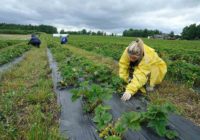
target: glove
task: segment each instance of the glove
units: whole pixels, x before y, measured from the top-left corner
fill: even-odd
[[[130,99],[131,98],[131,94],[126,92],[125,92],[121,98],[122,101],[126,101]]]

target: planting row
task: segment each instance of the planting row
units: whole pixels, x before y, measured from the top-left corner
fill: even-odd
[[[0,65],[2,65],[11,61],[15,58],[21,56],[24,52],[28,51],[31,47],[25,44],[19,44],[17,45],[16,45],[2,49],[0,51]]]
[[[173,105],[166,103],[153,103],[149,105],[146,112],[133,112],[124,113],[121,117],[116,120],[113,119],[112,115],[109,111],[112,107],[104,105],[104,101],[107,100],[109,101],[114,93],[120,93],[124,91],[124,87],[125,85],[121,79],[117,76],[113,74],[111,70],[106,67],[94,63],[82,57],[72,54],[68,49],[63,47],[59,43],[51,42],[48,46],[53,54],[54,57],[58,63],[59,70],[64,80],[58,83],[58,88],[70,87],[74,88],[70,91],[73,93],[72,100],[75,101],[79,98],[82,98],[84,105],[83,110],[91,116],[93,121],[96,125],[97,132],[99,132],[99,136],[104,139],[109,140],[118,140],[123,139],[124,134],[130,129],[134,131],[139,131],[143,125],[152,129],[160,136],[164,136],[170,139],[172,139],[177,136],[176,132],[167,129],[167,122],[168,113],[174,111]]]
[[[46,53],[46,48],[44,48],[45,43],[40,49],[33,49],[27,52],[26,58],[17,65],[14,69],[3,74],[0,80],[0,139],[3,140],[26,140],[61,140],[58,123],[59,115],[59,107],[57,104],[56,95],[52,91],[52,80],[50,76],[50,70],[48,64]]]
[[[24,42],[25,41],[19,40],[0,40],[0,49],[13,45]]]
[[[200,76],[199,72],[200,66],[199,67],[200,57],[199,55],[200,51],[200,46],[199,48],[200,42],[196,41],[195,42],[187,41],[177,41],[155,40],[146,40],[146,39],[143,41],[152,47],[155,48],[159,55],[167,62],[168,66],[168,71],[167,78],[177,81],[179,81],[188,85],[191,87],[198,87],[200,82]],[[75,36],[71,36],[69,43],[77,47],[88,50],[89,51],[93,51],[97,53],[102,55],[111,57],[116,60],[119,60],[124,50],[128,45],[131,42],[132,38],[121,38],[103,37],[97,37],[81,36],[79,37]],[[178,66],[182,65],[185,67],[180,67]],[[176,73],[179,72],[179,74]]]
[[[69,42],[71,44],[75,46],[83,48],[88,50],[97,52],[107,56],[107,54],[117,60],[120,58],[121,54],[125,48],[126,47],[127,47],[130,42],[134,40],[134,38],[126,37],[102,37],[84,36],[71,36]],[[171,55],[176,54],[178,54],[180,59],[181,58],[184,60],[189,63],[195,64],[199,64],[200,57],[193,57],[195,54],[195,56],[199,54],[200,52],[200,46],[199,48],[200,42],[198,41],[182,41],[178,40],[174,41],[164,40],[149,40],[144,38],[144,42],[151,47],[156,49],[159,53],[165,52],[165,57],[171,59]],[[114,55],[108,52],[113,51],[119,52]],[[184,56],[186,55],[190,57],[189,58]],[[101,49],[106,49],[104,50],[100,50],[101,47]]]

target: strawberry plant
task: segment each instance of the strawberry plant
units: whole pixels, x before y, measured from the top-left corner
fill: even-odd
[[[30,46],[22,44],[18,45],[5,48],[0,50],[0,65],[7,63],[11,61],[15,58],[21,56],[22,54],[30,49]]]
[[[124,92],[127,84],[128,83],[124,83],[126,82],[118,76],[112,76],[111,83],[113,84],[111,84],[113,89],[114,89],[116,93],[120,93]]]
[[[125,89],[125,85],[121,79],[117,76],[113,74],[112,75],[112,70],[104,66],[96,64],[86,59],[79,56],[76,56],[67,49],[59,45],[61,44],[55,43],[51,43],[49,46],[59,66],[59,71],[61,71],[61,74],[63,78],[58,84],[59,89],[60,88],[71,87],[78,87],[80,82],[78,81],[90,81],[91,83],[95,83],[102,86],[103,87],[111,88],[117,92],[117,93],[121,92]]]
[[[107,139],[108,137],[112,138],[116,138],[115,137],[119,139],[119,138],[122,139],[123,135],[129,128],[133,130],[133,131],[137,131],[141,129],[140,122],[141,124],[141,117],[142,117],[140,113],[134,112],[128,112],[130,113],[125,113],[115,122],[109,123],[105,129],[103,129],[100,133],[100,137]]]
[[[167,130],[168,118],[169,113],[174,112],[175,112],[175,108],[172,104],[168,103],[164,103],[155,102],[157,103],[152,103],[148,106],[147,111],[148,112],[143,113],[143,118],[142,122],[146,122],[148,127],[152,128],[159,136],[165,136],[170,139],[171,138],[173,138],[177,136],[177,134],[176,132],[171,130]]]
[[[179,135],[175,132],[175,131],[167,129],[168,119],[168,117],[169,113],[174,112],[175,112],[175,108],[172,104],[168,103],[156,102],[148,105],[147,110],[146,112],[129,112],[125,113],[115,122],[109,123],[105,128],[100,131],[100,137],[105,139],[109,137],[113,137],[122,138],[125,132],[129,129],[134,130],[132,131],[137,131],[141,130],[141,126],[145,126],[150,128],[154,130],[159,136],[168,138],[169,139],[173,139]]]
[[[9,46],[19,44],[17,43],[25,42],[21,40],[0,40],[0,49],[5,48]]]
[[[103,88],[100,86],[96,84],[89,84],[89,82],[87,81],[81,83],[79,88],[75,89],[72,90],[73,95],[72,96],[72,101],[74,101],[83,96],[83,98],[85,102],[84,108],[86,112],[91,113],[98,105],[102,103],[103,100],[109,100],[112,96],[113,90],[112,90],[108,88]]]
[[[97,125],[97,129],[100,131],[112,120],[112,116],[108,111],[111,109],[110,106],[97,105],[99,106],[95,108],[95,115],[93,119],[92,119]]]
[[[114,136],[110,136],[106,137],[106,139],[104,140],[120,140],[122,139],[118,136],[112,135]]]

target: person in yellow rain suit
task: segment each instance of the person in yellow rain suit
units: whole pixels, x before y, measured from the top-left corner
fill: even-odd
[[[124,101],[129,100],[131,97],[133,95],[139,90],[143,91],[141,92],[146,92],[144,88],[144,85],[146,85],[146,90],[150,92],[154,90],[155,85],[160,84],[164,78],[165,75],[167,71],[167,67],[165,62],[161,59],[155,51],[155,50],[151,48],[145,44],[143,42],[139,37],[137,40],[132,42],[125,50],[122,55],[119,62],[119,76],[127,82],[128,84],[124,93],[122,97],[120,98]],[[149,81],[149,85],[147,87],[147,81]]]

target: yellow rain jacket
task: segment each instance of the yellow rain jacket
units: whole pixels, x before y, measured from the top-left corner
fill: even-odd
[[[144,55],[142,59],[138,65],[134,67],[133,78],[129,84],[127,85],[125,93],[126,92],[131,93],[133,96],[138,90],[142,90],[140,91],[145,92],[145,91],[143,87],[147,82],[149,76],[148,76],[150,73],[150,86],[154,86],[161,83],[167,71],[167,67],[165,62],[158,56],[154,49],[151,48],[145,44],[144,45]],[[128,83],[129,73],[130,59],[127,51],[128,47],[127,47],[123,53],[123,54],[120,59],[119,64],[119,76],[123,79]]]

